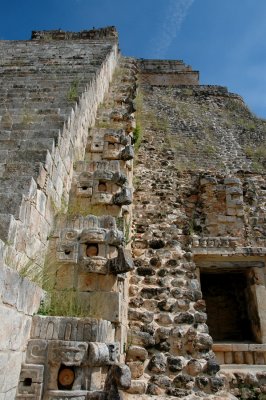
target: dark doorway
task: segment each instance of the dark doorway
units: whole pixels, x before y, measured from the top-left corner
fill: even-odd
[[[201,272],[201,285],[203,296],[206,302],[207,314],[207,322],[211,336],[213,337],[214,341],[234,341],[241,342],[254,340],[251,328],[251,324],[248,311],[251,308],[248,306],[249,292],[247,275],[243,272],[237,273],[228,273],[230,272],[221,273],[217,272],[213,273],[209,273]]]

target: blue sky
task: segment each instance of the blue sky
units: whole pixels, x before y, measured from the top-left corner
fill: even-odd
[[[108,0],[3,0],[1,5],[0,26],[0,40],[21,40],[29,39],[31,30],[42,29],[59,29],[76,31],[115,24],[120,34],[120,47],[124,55],[146,58],[160,58],[181,59],[200,72],[200,80],[202,84],[220,84],[228,87],[230,91],[240,94],[253,112],[262,118],[266,118],[266,0]]]

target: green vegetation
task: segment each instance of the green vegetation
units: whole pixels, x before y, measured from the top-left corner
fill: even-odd
[[[78,95],[78,91],[79,81],[78,79],[73,81],[72,81],[69,89],[67,95],[67,100],[71,102],[77,101],[79,97]]]
[[[248,158],[250,158],[253,162],[253,164],[252,165],[255,171],[258,171],[266,167],[266,145],[264,144],[260,144],[262,145],[256,146],[249,145],[244,148],[244,150]]]
[[[137,124],[136,127],[133,132],[133,142],[135,151],[137,152],[140,146],[142,139],[142,132],[140,127],[141,126]]]
[[[58,290],[56,287],[56,277],[60,271],[65,265],[61,263],[61,264],[55,261],[55,247],[50,249],[49,256],[42,268],[36,261],[29,261],[19,272],[22,277],[27,278],[38,285],[46,292],[46,296],[39,309],[38,314],[42,315],[63,316],[74,316],[79,317],[86,316],[85,310],[82,309],[75,289],[71,288],[71,289]]]
[[[29,110],[24,109],[22,117],[22,123],[26,125],[29,124],[33,123],[36,118],[36,116],[34,116],[32,112]]]
[[[65,289],[59,291],[55,290],[48,292],[50,296],[48,301],[41,304],[39,309],[38,314],[42,315],[61,316],[65,316],[86,317],[86,311],[82,307],[77,295],[77,291],[73,289]]]
[[[124,226],[124,233],[125,243],[126,245],[130,243],[132,239],[131,236],[131,231],[132,223],[131,218],[127,221],[125,221]]]

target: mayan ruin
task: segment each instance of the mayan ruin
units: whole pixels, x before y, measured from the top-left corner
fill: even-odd
[[[75,32],[61,30],[33,31],[30,40],[1,40],[0,162],[0,400],[161,400],[165,399],[208,400],[266,400],[266,120],[257,118],[245,104],[242,98],[225,87],[199,84],[199,72],[180,60],[138,59],[121,55],[117,29],[111,27]]]

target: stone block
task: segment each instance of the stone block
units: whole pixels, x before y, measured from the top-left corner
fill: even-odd
[[[259,365],[263,365],[265,364],[264,353],[262,352],[255,352],[254,355],[254,360],[255,364]]]
[[[241,186],[241,180],[239,178],[233,177],[228,177],[224,179],[224,184],[227,185],[237,186]]]
[[[16,235],[17,226],[17,222],[14,217],[10,214],[6,213],[6,209],[4,209],[4,213],[0,213],[0,239],[4,242],[9,244],[13,244],[14,243],[14,239]]]
[[[94,368],[90,368],[90,384],[88,389],[91,391],[102,389],[103,383],[103,379],[102,368],[100,367],[92,367]]]
[[[117,280],[116,276],[112,275],[101,275],[94,273],[78,273],[78,285],[77,287],[79,291],[108,291],[106,292],[114,291],[117,287]]]
[[[113,322],[121,322],[121,294],[113,292],[90,292],[86,293],[85,292],[77,294],[80,302],[85,311],[93,318],[101,318]]]
[[[31,364],[35,364],[37,365],[41,364],[45,364],[47,359],[47,350],[48,344],[46,340],[40,339],[30,339],[28,343],[26,354],[26,362],[31,365]]]
[[[153,346],[155,344],[155,340],[153,336],[147,332],[142,332],[135,330],[137,331],[132,330],[128,330],[128,342],[132,344],[133,345],[143,347],[149,346]]]
[[[88,257],[87,256],[82,254],[80,258],[81,258],[81,262],[87,272],[99,274],[104,275],[104,274],[108,274],[109,270],[108,268],[107,259],[104,257],[98,256],[92,257],[94,256]],[[86,250],[86,246],[85,244],[84,248],[81,248],[81,252],[84,253]],[[99,254],[101,250],[101,246],[99,246]],[[106,251],[103,252],[106,253]]]
[[[214,343],[212,348],[214,352],[231,352],[232,350],[232,344],[230,343]]]
[[[220,365],[225,363],[224,357],[224,353],[222,352],[216,352],[215,354],[218,365],[219,363]]]
[[[56,289],[58,290],[67,289],[71,289],[75,286],[74,285],[75,268],[73,265],[67,264],[62,264],[58,269],[56,275]]]
[[[130,370],[128,366],[123,364],[115,364],[110,368],[109,373],[110,378],[111,376],[111,381],[114,381],[118,387],[118,388],[125,389],[125,390],[130,388],[131,382],[131,374]],[[108,387],[108,382],[107,384]],[[107,380],[108,381],[108,377]]]
[[[16,388],[12,388],[12,389],[8,391],[5,394],[5,398],[3,399],[8,400],[14,400],[16,395]]]
[[[234,363],[237,364],[244,364],[244,353],[241,351],[235,351],[233,354]]]
[[[127,364],[130,369],[132,378],[134,379],[138,379],[139,378],[143,375],[144,371],[144,364],[142,362],[138,361],[134,361],[132,362],[128,362]]]
[[[41,383],[33,383],[29,384],[27,381],[26,385],[24,382],[19,382],[17,389],[17,392],[16,399],[21,400],[26,400],[30,399],[35,400],[41,400],[42,398],[43,384]]]
[[[30,281],[26,278],[21,278],[19,282],[18,294],[17,303],[17,309],[28,315],[31,315],[39,310],[40,302],[44,295],[44,291],[34,283]]]
[[[42,215],[45,216],[46,210],[46,206],[47,198],[45,194],[41,190],[37,190],[36,207],[37,211]]]
[[[43,379],[44,367],[43,365],[27,364],[22,364],[20,375],[20,382],[25,382],[25,380],[29,380],[33,383],[43,383]]]
[[[127,356],[126,357],[127,361],[142,361],[144,362],[148,357],[148,353],[146,349],[142,347],[138,346],[130,346],[127,352]]]
[[[9,356],[9,352],[7,351],[3,352],[3,350],[0,354],[0,385],[1,391],[4,384],[5,378],[5,373],[6,367],[8,364]]]
[[[60,243],[60,244],[57,248],[57,257],[58,261],[66,263],[77,263],[78,259],[78,244],[76,243]]]
[[[18,351],[18,352],[13,351],[8,354],[8,358],[6,363],[3,367],[3,371],[4,375],[3,380],[3,386],[2,384],[1,389],[3,392],[7,392],[17,387],[19,380],[22,358],[22,353]]]
[[[95,343],[95,342],[89,344],[88,358],[88,362],[91,367],[95,367],[103,365],[108,365],[110,362],[110,357],[109,350],[108,346],[104,343]]]
[[[145,393],[147,388],[147,382],[143,380],[144,381],[138,380],[132,380],[131,382],[131,386],[128,390],[127,388],[127,393],[140,395]]]
[[[16,306],[18,294],[18,291],[21,278],[19,274],[14,270],[10,268],[1,267],[0,270],[0,277],[1,285],[0,283],[2,302],[11,306]]]
[[[253,365],[254,363],[254,352],[249,351],[244,353],[245,364]]]
[[[12,333],[9,339],[10,341],[10,348],[13,350],[25,350],[27,343],[28,340],[30,336],[31,324],[31,317],[25,316],[22,314],[17,314],[19,315],[14,315],[14,317],[12,321]]]
[[[249,345],[244,343],[233,343],[232,346],[232,351],[237,352],[239,352],[248,351],[249,347]]]
[[[115,273],[116,274],[128,272],[133,270],[134,266],[133,261],[131,257],[131,253],[127,250],[120,246],[118,248],[118,256],[115,258],[108,260],[108,266],[110,270],[111,273]]]
[[[231,352],[225,352],[224,355],[225,364],[233,364],[233,353]]]
[[[31,318],[27,317],[20,313],[18,313],[16,309],[0,305],[0,318],[1,322],[0,337],[0,349],[3,350],[9,349],[16,350],[24,349],[26,345],[27,341],[29,337],[30,329]]]
[[[107,292],[117,291],[117,278],[115,275],[109,274],[107,275],[102,275],[98,276],[98,290],[101,291],[109,291]]]
[[[266,344],[249,344],[248,346],[248,350],[251,351],[265,352],[266,350]]]

